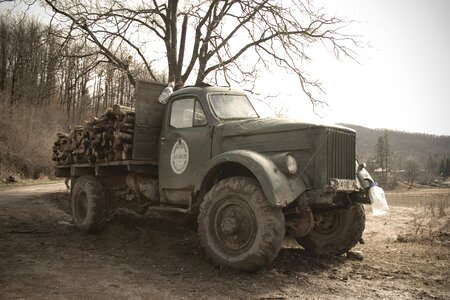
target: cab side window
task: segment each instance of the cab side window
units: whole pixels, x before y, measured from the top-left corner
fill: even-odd
[[[194,128],[196,126],[203,126],[207,125],[207,121],[206,116],[199,102],[200,101],[195,101],[195,107],[193,124]]]
[[[189,99],[183,99],[173,102],[171,110],[170,121],[170,126],[174,128],[186,128],[198,126],[203,126],[207,124],[206,116],[200,104],[197,100],[191,98]]]

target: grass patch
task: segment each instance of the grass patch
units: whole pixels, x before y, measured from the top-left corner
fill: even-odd
[[[449,196],[437,195],[434,198],[422,203],[414,214],[412,230],[398,235],[397,241],[402,243],[411,242],[424,242],[439,243],[450,246],[450,221],[448,217],[449,213],[450,201]]]
[[[55,105],[39,106],[21,105],[9,106],[0,100],[0,109],[2,113],[0,120],[0,180],[13,175],[20,178],[40,179],[44,177],[52,177],[54,170],[54,163],[51,159],[52,153],[52,147],[56,137],[56,133],[61,130],[64,116]]]
[[[39,185],[50,184],[54,184],[59,183],[64,181],[60,179],[51,179],[47,177],[43,177],[45,178],[33,179],[21,179],[17,182],[10,183],[6,183],[2,181],[0,181],[0,189],[8,188],[18,186]]]

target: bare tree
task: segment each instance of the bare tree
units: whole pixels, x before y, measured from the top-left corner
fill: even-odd
[[[26,101],[27,104],[33,104],[42,103],[44,98],[48,100],[52,89],[54,88],[55,70],[57,62],[52,43],[48,38],[48,29],[38,22],[30,19],[20,19],[0,16],[0,90],[9,96],[9,103],[13,104],[19,101]]]
[[[125,2],[114,0],[101,1],[65,0],[60,1],[46,0],[44,1],[54,12],[54,18],[65,32],[67,38],[72,38],[81,34],[85,35],[89,41],[97,46],[98,53],[103,56],[113,65],[127,74],[128,78],[133,85],[136,79],[127,60],[119,56],[116,50],[122,46],[127,46],[135,57],[139,57],[150,77],[156,80],[159,75],[154,73],[152,65],[162,60],[166,61],[168,79],[173,80],[180,84],[187,82],[201,83],[207,81],[216,83],[233,81],[244,83],[252,82],[258,69],[263,68],[270,69],[274,64],[298,76],[300,87],[314,104],[321,103],[315,94],[321,92],[321,85],[303,69],[304,62],[310,60],[311,45],[323,45],[329,48],[336,57],[355,57],[354,49],[359,45],[355,37],[342,34],[342,29],[347,23],[339,18],[326,16],[321,9],[315,9],[310,0],[269,1],[243,0],[210,0],[180,1],[176,0],[160,1]]]
[[[412,188],[412,186],[417,176],[419,169],[419,164],[412,160],[407,160],[406,163],[406,175],[407,183],[409,186],[409,188]]]
[[[69,122],[79,123],[88,115],[97,114],[108,106],[117,103],[132,106],[134,90],[125,72],[109,63],[87,39],[83,34],[75,39],[68,39],[59,31],[51,26],[40,23],[33,19],[25,16],[0,16],[0,100],[8,103],[11,108],[21,104],[30,106],[41,107],[56,102],[65,113]],[[127,61],[131,68],[134,75],[146,79],[146,71],[130,57],[130,53],[125,48],[116,49],[117,56]]]

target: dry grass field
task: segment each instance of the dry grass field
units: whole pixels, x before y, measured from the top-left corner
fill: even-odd
[[[124,215],[113,218],[99,235],[80,234],[72,225],[68,207],[69,196],[62,183],[47,185],[0,188],[0,294],[2,299],[450,299],[450,217],[450,189],[417,189],[398,192],[388,192],[387,197],[391,207],[388,215],[381,217],[371,216],[370,206],[366,206],[367,220],[363,243],[353,249],[363,255],[363,261],[353,256],[338,256],[314,257],[305,252],[294,240],[288,238],[275,261],[265,269],[251,274],[216,268],[206,261],[195,231],[161,220],[155,220],[148,216],[140,218]]]

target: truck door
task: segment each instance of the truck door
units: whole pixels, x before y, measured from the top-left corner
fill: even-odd
[[[208,125],[206,116],[199,100],[192,96],[186,96],[170,102],[161,134],[159,164],[159,174],[161,201],[167,204],[180,206],[185,206],[189,205],[190,197],[197,179],[200,171],[209,160],[211,156],[211,135],[212,127]]]

